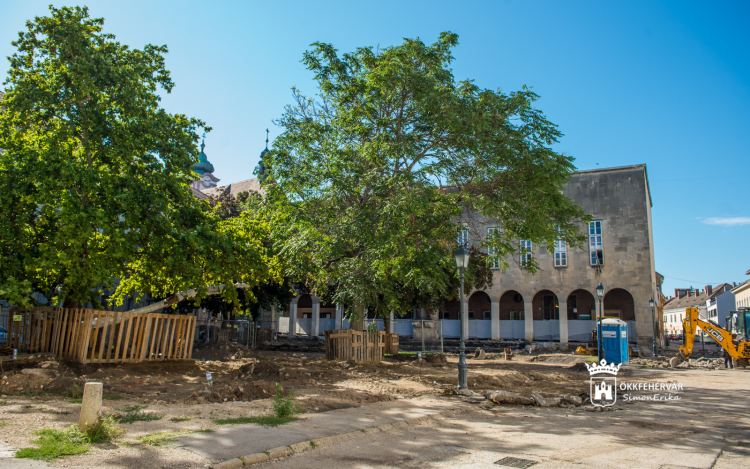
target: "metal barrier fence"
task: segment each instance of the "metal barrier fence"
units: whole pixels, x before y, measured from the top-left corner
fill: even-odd
[[[412,337],[399,336],[399,351],[405,351],[431,353],[444,353],[442,320],[411,320],[413,330]]]
[[[196,323],[196,330],[194,342],[197,345],[201,345],[211,343],[235,342],[249,347],[254,346],[258,329],[250,326],[254,324],[247,320],[198,320]]]

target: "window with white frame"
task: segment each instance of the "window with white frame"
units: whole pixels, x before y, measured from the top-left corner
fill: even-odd
[[[597,265],[603,265],[603,256],[602,231],[601,220],[597,220],[589,222],[589,241],[590,261],[590,265],[594,266]]]
[[[489,246],[488,247],[488,253],[489,263],[490,267],[495,269],[499,267],[499,259],[497,254],[497,250]],[[487,239],[488,243],[492,241],[498,232],[496,227],[488,227],[487,230]]]
[[[523,268],[530,266],[531,261],[532,257],[532,247],[533,249],[532,241],[528,240],[520,240],[520,252],[521,250],[520,259],[520,266]]]
[[[468,247],[468,230],[464,228],[458,231],[458,236],[457,241],[460,246]]]
[[[555,240],[554,249],[554,267],[567,267],[567,251],[566,242],[563,238],[559,238]],[[556,231],[560,232],[559,226]]]

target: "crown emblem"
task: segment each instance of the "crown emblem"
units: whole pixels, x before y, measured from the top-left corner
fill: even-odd
[[[616,364],[612,363],[608,364],[605,359],[602,359],[599,365],[595,363],[591,365],[587,363],[586,365],[591,376],[598,374],[608,374],[617,375],[620,368],[621,364]]]

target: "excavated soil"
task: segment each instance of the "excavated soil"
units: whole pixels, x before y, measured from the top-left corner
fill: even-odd
[[[74,397],[87,381],[103,381],[105,394],[146,404],[170,404],[197,405],[213,403],[254,401],[271,398],[278,383],[285,389],[294,388],[304,411],[322,411],[427,394],[440,394],[451,391],[457,383],[456,355],[428,354],[420,361],[417,357],[401,355],[376,363],[333,362],[325,360],[322,354],[253,350],[234,344],[203,347],[194,352],[195,360],[187,361],[89,365],[58,361],[48,356],[21,362],[4,362],[0,384],[0,394],[31,397],[39,400]],[[580,360],[562,354],[545,356],[515,357],[511,362],[496,358],[484,360],[469,359],[469,388],[480,393],[499,389],[525,394],[535,391],[544,396],[559,396],[567,393],[582,394],[588,392],[588,373],[577,364]],[[212,374],[212,387],[207,384],[206,372]]]

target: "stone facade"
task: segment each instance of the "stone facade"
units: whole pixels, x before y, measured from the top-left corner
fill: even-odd
[[[605,316],[617,316],[634,324],[636,339],[642,350],[651,348],[653,333],[652,313],[648,300],[657,297],[651,213],[652,206],[645,164],[577,172],[565,186],[564,193],[601,223],[603,261],[601,266],[592,266],[588,246],[583,249],[566,248],[566,266],[555,266],[554,255],[547,250],[547,246],[533,245],[531,251],[542,268],[534,276],[520,266],[519,258],[511,260],[509,269],[496,271],[492,288],[483,292],[474,293],[467,298],[467,311],[472,311],[478,320],[483,313],[473,309],[486,307],[486,296],[490,301],[490,317],[493,340],[506,336],[500,329],[510,319],[520,320],[519,313],[523,311],[524,337],[527,341],[540,340],[558,340],[563,343],[568,342],[570,324],[588,316],[594,321],[596,314],[596,287],[601,282],[605,289],[603,307]],[[474,237],[487,231],[492,225],[481,223],[470,230]],[[458,319],[456,306],[447,305],[445,317]],[[585,233],[588,226],[581,226]],[[475,296],[482,297],[477,302]]]

